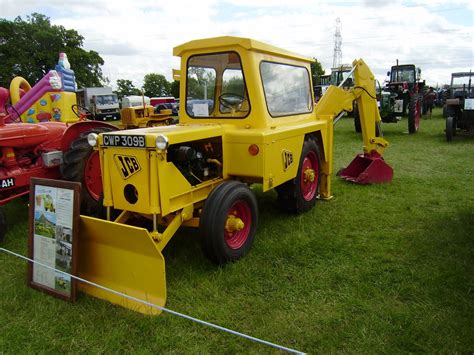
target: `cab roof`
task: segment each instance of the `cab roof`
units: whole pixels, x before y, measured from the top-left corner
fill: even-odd
[[[247,50],[256,51],[267,53],[272,55],[281,56],[306,62],[314,62],[314,59],[307,57],[273,46],[253,39],[230,36],[222,36],[211,38],[194,40],[178,46],[173,49],[173,56],[182,56],[184,52],[192,51],[196,51],[208,49],[220,49],[218,48],[237,46]]]

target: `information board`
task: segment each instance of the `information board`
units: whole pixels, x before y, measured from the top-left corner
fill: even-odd
[[[76,280],[63,273],[75,275],[76,267],[80,204],[80,194],[81,184],[77,182],[70,182],[46,179],[32,178],[30,186],[29,235],[28,252],[30,258],[50,268],[32,262],[28,263],[28,282],[30,286],[65,300],[76,301]]]

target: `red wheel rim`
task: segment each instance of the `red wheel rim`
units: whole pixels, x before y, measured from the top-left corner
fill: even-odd
[[[102,187],[101,172],[100,163],[100,159],[99,155],[97,151],[93,151],[89,157],[85,164],[84,173],[84,183],[87,190],[90,195],[94,200],[98,201],[101,194],[103,190]]]
[[[242,247],[245,243],[249,235],[251,227],[252,219],[252,215],[251,210],[248,204],[244,201],[236,201],[229,210],[227,216],[226,224],[224,228],[225,237],[225,241],[227,245],[230,249],[238,249]]]
[[[301,170],[300,185],[302,196],[304,200],[309,201],[313,199],[316,193],[318,184],[318,161],[316,153],[314,151],[310,151],[304,158]]]
[[[415,107],[415,130],[418,131],[420,122],[421,114],[421,104],[419,100],[417,100]]]

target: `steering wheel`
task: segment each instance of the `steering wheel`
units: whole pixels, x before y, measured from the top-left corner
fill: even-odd
[[[71,109],[77,117],[81,120],[85,120],[89,117],[95,118],[95,116],[90,110],[83,106],[81,105],[75,104],[71,106]]]
[[[231,109],[235,110],[239,108],[242,103],[246,100],[243,96],[237,94],[231,93],[222,93],[218,98],[220,104],[225,107]]]

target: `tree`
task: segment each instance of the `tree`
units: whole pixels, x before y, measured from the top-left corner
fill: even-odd
[[[143,87],[145,95],[150,97],[154,97],[169,96],[170,94],[170,83],[166,80],[165,76],[160,74],[155,73],[145,74]]]
[[[176,80],[174,80],[170,85],[170,92],[171,96],[176,97],[174,98],[179,98],[180,96],[180,82]]]
[[[320,83],[320,77],[325,74],[325,70],[323,68],[321,63],[315,58],[312,58],[316,61],[312,63],[311,64],[311,70],[313,85],[319,85]]]
[[[39,81],[49,70],[53,69],[57,63],[60,52],[65,52],[75,73],[77,83],[79,87],[101,86],[108,81],[103,75],[101,68],[104,62],[97,52],[82,49],[84,37],[72,29],[67,29],[62,26],[52,25],[49,18],[42,14],[34,13],[27,17],[26,21],[19,17],[12,21],[0,18],[0,86],[8,87],[13,76],[22,76],[32,85]]]
[[[125,96],[134,95],[141,95],[141,91],[133,85],[132,81],[131,80],[121,79],[116,80],[117,88],[116,92],[119,98],[121,98]]]

